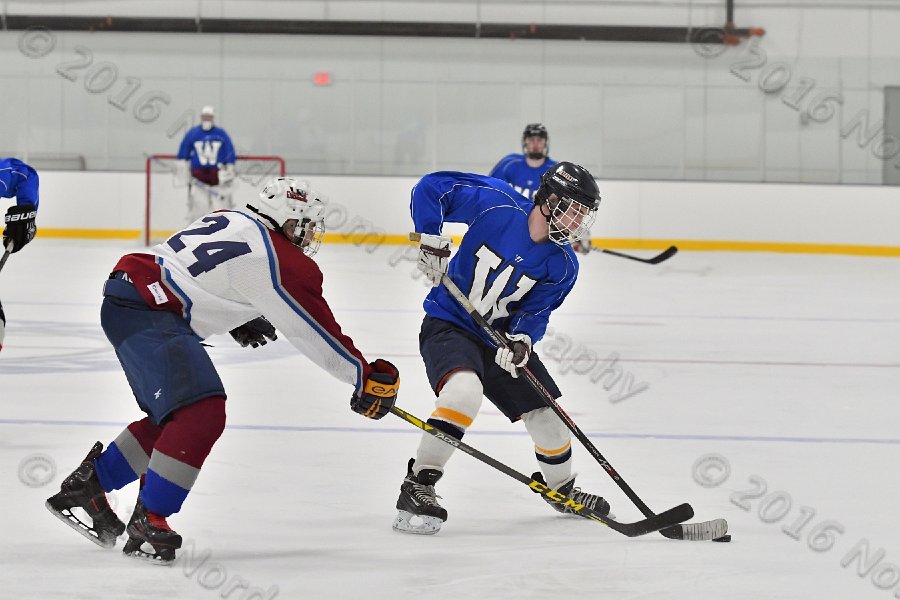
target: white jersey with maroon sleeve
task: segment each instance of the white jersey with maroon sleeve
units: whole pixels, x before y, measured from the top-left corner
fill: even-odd
[[[317,264],[279,232],[271,231],[249,214],[239,211],[220,211],[206,216],[149,250],[150,255],[128,255],[116,267],[128,273],[148,305],[181,313],[200,338],[225,333],[263,314],[290,342],[318,365],[339,379],[353,385],[360,391],[370,369],[363,356],[349,337],[343,334],[322,294],[322,274]]]

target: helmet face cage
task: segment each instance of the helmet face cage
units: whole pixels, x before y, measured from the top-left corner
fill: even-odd
[[[535,204],[539,206],[546,204],[549,212],[546,216],[550,229],[549,236],[554,243],[561,245],[584,239],[588,236],[595,219],[600,200],[599,190],[591,174],[581,166],[568,162],[561,162],[554,166],[543,175],[541,185],[534,196]]]
[[[547,129],[543,124],[537,123],[527,124],[523,132],[522,143],[523,154],[532,159],[545,158],[549,153],[549,137]],[[537,137],[543,139],[545,143],[541,154],[527,152],[527,140],[533,137]]]
[[[298,222],[294,229],[293,237],[290,241],[301,249],[306,255],[311,257],[317,253],[321,245],[325,230],[324,215],[324,208],[325,202],[315,196],[311,196],[310,202],[320,205],[315,209],[316,215],[312,215],[312,211],[308,211],[307,216]]]
[[[318,251],[324,232],[324,212],[327,201],[311,190],[307,182],[288,177],[279,177],[270,180],[260,192],[257,200],[246,205],[256,214],[256,218],[271,228],[282,231],[291,242],[301,248],[307,256],[312,256]],[[284,231],[284,225],[290,220],[297,220],[291,236]]]
[[[548,203],[548,208],[550,212],[548,219],[550,240],[558,245],[563,246],[572,242],[583,240],[588,236],[596,216],[596,209],[587,206],[570,198],[562,198],[552,197]]]

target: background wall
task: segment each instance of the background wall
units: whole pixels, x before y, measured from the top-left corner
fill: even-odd
[[[730,250],[858,254],[900,257],[900,237],[896,225],[900,219],[900,206],[894,188],[880,186],[714,183],[706,182],[600,181],[602,203],[592,232],[595,240],[608,248],[663,248],[674,242],[683,250]],[[38,219],[38,237],[86,237],[131,240],[138,246],[143,243],[145,177],[141,173],[101,173],[44,172],[41,181],[43,196]],[[418,178],[404,177],[347,177],[321,176],[310,179],[313,186],[326,194],[332,204],[327,219],[329,242],[362,244],[370,248],[403,243],[412,226],[408,211],[409,193]],[[79,199],[81,193],[72,190],[90,190],[90,211]],[[460,227],[448,227],[448,233],[461,233]],[[181,213],[174,215],[177,229]]]
[[[882,183],[884,166],[899,162],[900,142],[883,136],[883,87],[900,84],[900,7],[891,2],[868,2],[736,0],[736,26],[766,28],[757,47],[711,48],[686,44],[469,39],[23,31],[0,31],[0,76],[5,84],[0,129],[0,154],[63,158],[77,166],[82,156],[87,170],[140,170],[146,153],[172,152],[202,104],[213,104],[241,152],[283,155],[291,172],[336,175],[417,175],[436,169],[487,171],[505,153],[517,151],[524,123],[541,120],[550,128],[552,156],[577,161],[602,178],[843,183]],[[621,0],[613,2],[505,0],[427,2],[224,0],[135,2],[72,0],[65,2],[6,2],[4,14],[127,15],[199,17],[658,25],[719,27],[725,23],[725,1]],[[331,73],[332,84],[317,87],[312,79],[317,72]]]

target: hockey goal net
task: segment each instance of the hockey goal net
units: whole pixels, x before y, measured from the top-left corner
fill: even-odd
[[[149,246],[160,243],[189,223],[188,198],[189,192],[187,183],[179,176],[179,161],[175,155],[158,154],[149,156],[146,162],[146,196],[144,234],[144,243]],[[249,195],[254,197],[269,178],[285,175],[285,161],[280,156],[240,155],[236,157],[235,167],[236,176],[232,185],[232,203],[234,207],[243,208]]]

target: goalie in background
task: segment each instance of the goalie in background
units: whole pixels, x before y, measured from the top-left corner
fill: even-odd
[[[576,282],[579,264],[569,243],[588,232],[600,202],[599,187],[586,169],[569,162],[560,162],[545,173],[531,203],[509,185],[492,177],[467,173],[439,172],[424,176],[412,190],[411,211],[415,229],[421,236],[417,266],[433,287],[424,302],[425,315],[419,336],[419,345],[429,382],[437,398],[428,425],[457,439],[462,438],[481,408],[485,396],[512,422],[521,420],[534,442],[533,449],[540,471],[531,476],[600,514],[608,515],[610,506],[602,497],[575,488],[570,431],[517,370],[525,365],[556,400],[562,395],[532,346],[544,336],[551,312],[560,306]],[[438,502],[435,488],[455,448],[426,432],[422,435],[415,457],[410,459],[397,503],[394,529],[406,533],[437,534],[448,514]],[[508,338],[509,348],[497,348],[442,283],[445,274],[467,295],[489,323]],[[451,239],[441,233],[445,222],[465,223],[469,226],[453,259],[449,259]],[[572,513],[572,509],[548,500],[557,512]]]
[[[203,106],[200,116],[201,123],[187,131],[179,147],[176,178],[188,186],[188,208],[187,223],[191,223],[202,216],[215,210],[234,208],[232,202],[234,180],[236,176],[235,166],[236,154],[232,141],[225,130],[215,125],[215,114],[213,106]]]
[[[205,216],[197,228],[183,230],[145,252],[128,254],[119,260],[105,284],[100,316],[101,326],[113,346],[138,405],[146,416],[128,425],[106,448],[97,441],[77,469],[62,482],[60,492],[47,500],[47,508],[69,526],[101,547],[112,548],[118,536],[127,531],[124,554],[160,564],[171,564],[183,539],[166,523],[169,516],[180,511],[204,463],[225,427],[226,394],[221,380],[202,343],[209,335],[230,333],[239,344],[254,347],[276,339],[275,330],[314,363],[348,386],[351,410],[371,419],[381,419],[393,407],[399,385],[399,370],[383,358],[369,362],[342,331],[322,294],[323,272],[310,257],[317,251],[324,228],[324,204],[305,183],[291,178],[275,178],[241,211],[221,211]],[[126,526],[110,508],[105,494],[141,479],[135,510]],[[301,371],[285,372],[286,381],[302,382],[282,388],[300,403],[319,395],[303,389]],[[290,472],[290,476],[315,477],[310,473]],[[86,511],[90,522],[84,521],[76,507]]]

